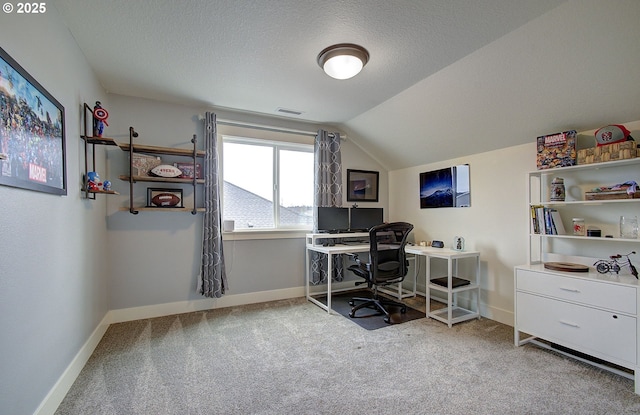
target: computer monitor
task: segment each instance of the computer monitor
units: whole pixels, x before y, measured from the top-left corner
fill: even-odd
[[[383,214],[383,208],[350,208],[350,230],[355,231],[368,231],[372,227],[384,223]]]
[[[318,232],[325,232],[334,233],[342,231],[347,231],[349,228],[349,208],[343,207],[318,207],[318,213],[317,217],[318,227]]]

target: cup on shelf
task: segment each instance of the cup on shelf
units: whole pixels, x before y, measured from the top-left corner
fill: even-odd
[[[638,221],[637,216],[620,216],[620,238],[631,239],[638,239]]]
[[[574,218],[572,219],[573,225],[573,235],[578,236],[584,236],[586,235],[586,231],[585,222],[584,218]]]

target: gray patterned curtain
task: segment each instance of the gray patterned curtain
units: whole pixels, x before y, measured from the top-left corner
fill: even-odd
[[[317,229],[317,207],[340,207],[342,203],[342,171],[340,147],[340,133],[329,133],[324,130],[319,130],[316,136],[314,148],[314,163],[315,167],[314,180],[315,195],[314,200],[314,229]],[[328,270],[326,254],[314,252],[311,259],[311,283],[316,285],[327,281]],[[336,256],[334,263],[334,267],[332,275],[335,281],[342,281],[344,277],[342,256]]]
[[[201,274],[198,283],[198,291],[206,297],[220,298],[225,292],[227,285],[223,248],[221,218],[220,191],[218,173],[219,158],[218,158],[216,130],[216,114],[206,112],[204,123],[204,148],[206,152],[204,163],[205,184],[204,189],[204,202],[205,210],[204,217]]]

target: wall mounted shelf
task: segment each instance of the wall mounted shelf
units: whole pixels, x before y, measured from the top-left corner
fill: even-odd
[[[193,145],[192,149],[144,145],[132,142],[134,138],[138,137],[138,133],[131,126],[129,129],[129,143],[117,143],[116,145],[124,151],[129,153],[129,175],[120,175],[119,178],[129,183],[129,208],[121,208],[121,210],[127,210],[133,214],[137,214],[141,211],[185,212],[190,212],[195,215],[198,212],[203,212],[205,208],[198,208],[197,204],[196,191],[197,185],[205,184],[205,179],[198,179],[194,169],[194,178],[172,178],[149,176],[133,175],[134,169],[133,165],[134,153],[139,153],[157,155],[165,155],[181,157],[188,157],[193,166],[197,166],[197,159],[205,156],[206,152],[202,150],[196,150],[197,140],[195,133],[190,141]],[[192,197],[193,208],[179,207],[134,206],[134,184],[138,182],[165,183],[184,184],[192,186]]]
[[[163,155],[188,158],[196,166],[197,158],[205,158],[206,152],[196,148],[197,141],[195,133],[191,141],[193,148],[182,148],[146,145],[132,142],[139,135],[131,126],[129,130],[129,143],[116,142],[114,138],[93,136],[88,133],[93,133],[93,110],[84,102],[83,124],[83,133],[81,137],[84,142],[84,169],[82,190],[86,199],[95,200],[97,194],[118,195],[118,192],[110,190],[89,190],[87,174],[90,171],[95,171],[96,162],[95,145],[116,146],[129,154],[129,175],[119,175],[119,179],[129,183],[129,207],[119,209],[135,214],[141,211],[186,212],[196,213],[205,211],[204,207],[197,207],[196,196],[196,186],[206,184],[205,179],[195,177],[191,178],[170,178],[150,176],[133,175],[133,152],[154,155]],[[170,207],[134,206],[134,184],[139,182],[160,183],[170,183],[192,186],[193,194],[192,199],[193,207]]]
[[[103,137],[97,137],[87,134],[90,130],[93,134],[93,110],[84,102],[83,125],[83,134],[81,138],[84,142],[84,172],[82,178],[82,190],[85,199],[95,200],[97,194],[101,194],[118,195],[119,193],[115,191],[93,190],[88,190],[88,180],[87,173],[90,171],[95,171],[96,160],[95,149],[95,145],[116,146],[117,144],[113,138]],[[90,120],[91,124],[91,129],[88,131],[87,124]],[[91,146],[91,157],[88,156],[89,146]],[[91,163],[88,162],[90,158]]]

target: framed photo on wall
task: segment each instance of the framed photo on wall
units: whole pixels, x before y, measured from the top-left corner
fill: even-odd
[[[0,126],[0,184],[20,188],[59,195],[67,195],[65,132],[65,116],[64,107],[0,47]]]
[[[379,172],[375,171],[356,170],[348,169],[347,172],[347,201],[362,202],[378,202]]]

